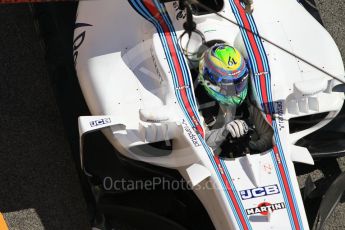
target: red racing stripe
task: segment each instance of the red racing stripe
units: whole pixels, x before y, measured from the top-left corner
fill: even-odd
[[[251,31],[250,33],[251,29],[250,24],[245,12],[239,1],[240,0],[234,0],[234,1],[239,12],[248,37],[253,51],[258,68],[259,73],[266,72],[263,65],[263,61],[257,44],[254,35]],[[284,169],[282,164],[277,146],[275,144],[274,151],[279,170],[281,174],[283,181],[284,187],[286,191],[289,204],[291,208],[292,216],[297,230],[301,229],[300,228],[298,220],[294,203],[292,199],[292,196]],[[268,106],[268,100],[267,85],[266,81],[265,74],[261,74],[256,77],[259,77],[261,92],[262,96],[263,106]],[[272,125],[272,119],[271,115],[267,115],[268,120]]]
[[[169,49],[176,71],[178,78],[179,87],[181,87],[180,91],[183,102],[186,108],[188,113],[192,119],[198,131],[204,136],[203,130],[198,121],[192,109],[187,96],[183,74],[180,63],[179,63],[177,54],[171,35],[170,31],[167,25],[162,16],[155,6],[152,0],[144,0],[143,2],[152,15],[156,18],[162,27],[168,44]],[[227,192],[229,195],[236,210],[238,216],[239,216],[241,224],[245,230],[249,229],[239,205],[236,199],[234,192],[231,188],[230,182],[228,180],[221,165],[218,157],[214,157],[219,170],[223,181],[226,186]]]
[[[251,45],[252,46],[254,55],[257,62],[258,68],[259,73],[263,73],[264,71],[263,61],[262,61],[259,49],[257,44],[255,40],[254,33],[250,32],[251,30],[252,32],[251,27],[245,12],[239,0],[234,0],[235,4],[238,9],[241,18],[248,37]],[[260,83],[261,89],[267,89],[266,88],[266,84],[265,75],[259,75],[254,77],[260,77]],[[265,90],[262,93],[263,100],[264,102],[268,101],[267,91]]]
[[[161,14],[155,5],[152,0],[143,0],[143,2],[146,7],[150,12],[157,20],[161,26],[164,32],[173,62],[178,77],[178,81],[180,89],[179,89],[181,94],[182,100],[185,106],[190,117],[191,117],[194,124],[199,133],[204,137],[204,131],[196,117],[197,117],[192,109],[190,102],[189,102],[186,90],[186,87],[182,70],[181,65],[179,61],[172,37],[171,32],[169,28]],[[187,87],[191,87],[193,86],[189,86]]]
[[[283,182],[285,189],[290,187],[289,186],[286,177],[285,171],[283,167],[277,146],[275,145],[273,149],[274,150],[274,154],[276,158],[278,165],[278,167],[283,179]],[[290,190],[287,190],[287,195],[288,201],[290,205],[292,212],[292,216],[294,220],[295,224],[297,230],[300,230],[300,228],[297,216],[295,209],[294,203],[292,199],[292,196]]]
[[[272,118],[271,114],[266,114],[266,118],[269,123],[272,124],[273,121]]]
[[[228,195],[229,194],[232,201],[236,210],[236,212],[240,219],[240,221],[244,230],[248,230],[249,229],[245,220],[242,212],[236,199],[233,191],[224,171],[224,169],[221,164],[218,156],[214,156],[214,159],[216,164],[218,168],[222,178],[227,190]]]

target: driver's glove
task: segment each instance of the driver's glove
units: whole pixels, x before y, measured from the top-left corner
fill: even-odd
[[[232,138],[239,138],[243,136],[248,133],[248,126],[245,121],[241,120],[234,120],[230,122],[226,125],[226,132],[227,130],[230,134]]]

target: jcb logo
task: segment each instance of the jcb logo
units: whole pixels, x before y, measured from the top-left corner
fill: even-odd
[[[244,190],[240,191],[240,193],[242,200],[244,200],[254,198],[271,195],[277,194],[280,192],[278,186],[276,185],[269,185],[271,186],[259,187],[257,188]]]
[[[106,119],[102,119],[93,121],[90,122],[90,126],[93,127],[101,125],[103,125],[107,124],[111,122],[111,119],[109,118],[104,118]]]

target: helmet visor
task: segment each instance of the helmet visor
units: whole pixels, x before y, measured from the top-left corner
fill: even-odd
[[[246,89],[248,83],[248,79],[247,77],[248,75],[244,76],[241,81],[234,83],[221,84],[218,86],[219,90],[219,94],[220,93],[226,96],[231,96],[238,95],[245,89]]]
[[[245,69],[245,72],[241,75],[243,76],[235,78],[232,76],[228,76],[230,75],[224,76],[214,75],[205,68],[204,75],[204,79],[210,82],[212,84],[208,86],[218,92],[226,96],[234,96],[239,94],[245,89],[246,89],[248,82],[248,69]]]

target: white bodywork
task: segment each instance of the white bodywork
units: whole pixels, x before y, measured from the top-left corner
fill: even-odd
[[[261,53],[267,61],[263,72],[256,72],[252,68],[252,85],[259,105],[265,109],[264,91],[268,93],[267,100],[274,108],[274,115],[265,117],[270,121],[275,132],[274,140],[276,145],[272,150],[259,154],[233,159],[221,159],[214,155],[203,139],[202,122],[201,116],[197,111],[192,82],[187,62],[174,38],[175,30],[178,37],[183,31],[182,26],[184,19],[178,19],[181,13],[176,7],[176,3],[166,3],[165,7],[152,0],[131,0],[132,5],[123,0],[104,0],[100,1],[80,1],[75,32],[75,57],[77,74],[85,98],[92,115],[97,117],[81,117],[79,121],[81,136],[90,131],[102,129],[109,140],[117,150],[127,157],[165,167],[177,169],[193,187],[196,194],[205,207],[217,230],[234,229],[309,229],[292,161],[314,164],[307,149],[293,145],[301,138],[327,124],[332,119],[326,119],[313,127],[290,135],[288,120],[292,118],[316,113],[329,112],[328,118],[334,117],[343,105],[343,94],[330,91],[337,82],[324,74],[268,43],[259,39],[247,42],[237,26],[213,14],[194,16],[198,29],[204,33],[206,40],[221,39],[238,48],[248,60],[254,61],[259,56],[250,54],[251,50],[250,46],[261,43]],[[338,49],[330,36],[319,23],[314,20],[296,0],[255,0],[255,10],[252,18],[247,17],[253,27],[253,20],[260,35],[293,52],[338,77],[344,76],[343,64]],[[173,150],[170,155],[154,156],[131,151],[136,146],[164,140],[173,140]],[[159,12],[153,16],[163,15],[162,20],[171,21],[168,33],[163,33],[159,30],[161,21],[147,21],[139,12],[148,18],[153,6]],[[237,0],[225,0],[223,9],[220,13],[238,23],[241,16],[234,14]],[[183,79],[182,86],[178,80],[178,73],[172,71],[171,66],[181,68]],[[178,53],[167,52],[169,35]],[[268,78],[265,88],[260,83],[260,78]],[[197,39],[192,41],[191,48],[199,45]],[[187,99],[183,99],[184,92]]]

